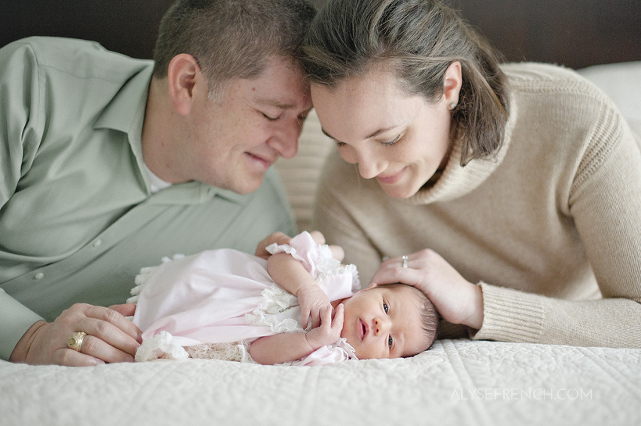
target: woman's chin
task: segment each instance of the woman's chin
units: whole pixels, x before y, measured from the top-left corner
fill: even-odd
[[[380,185],[384,193],[388,196],[392,198],[399,199],[406,199],[411,197],[416,194],[419,190],[414,190],[410,188],[404,187],[398,187],[392,186]]]

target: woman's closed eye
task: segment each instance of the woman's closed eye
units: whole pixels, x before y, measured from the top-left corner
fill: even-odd
[[[392,139],[392,140],[384,142],[381,142],[382,145],[387,146],[391,146],[395,144],[403,137],[403,133],[401,133]]]

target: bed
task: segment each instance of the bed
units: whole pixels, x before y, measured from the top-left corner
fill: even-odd
[[[438,340],[429,351],[409,359],[353,361],[318,367],[265,366],[213,360],[159,361],[145,363],[105,365],[93,368],[68,368],[56,366],[27,366],[0,361],[0,425],[117,425],[121,424],[188,425],[402,425],[543,425],[636,425],[641,424],[641,349],[584,348],[579,347],[462,340]],[[636,28],[635,51],[623,50],[615,57],[561,61],[531,54],[525,42],[512,59],[547,60],[575,68],[612,97],[635,132],[641,136],[641,37]],[[309,229],[317,179],[323,159],[333,147],[321,131],[317,117],[312,113],[304,127],[298,156],[290,160],[280,160],[276,166],[283,179],[301,230]],[[490,32],[493,28],[486,11],[477,13],[471,5],[467,12]],[[489,8],[502,4],[503,12],[524,7],[522,1],[501,2],[491,1]],[[639,2],[618,2],[632,8],[626,13],[639,13]],[[86,1],[84,7],[105,7],[103,2]],[[65,35],[92,38],[81,31]],[[147,1],[133,3],[154,9]],[[11,0],[2,7],[12,8]],[[457,1],[462,10],[466,2]],[[24,35],[16,31],[13,38]]]

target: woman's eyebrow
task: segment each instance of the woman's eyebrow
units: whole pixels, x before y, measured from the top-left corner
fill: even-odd
[[[399,127],[399,125],[392,125],[387,127],[379,129],[368,135],[363,139],[370,139],[395,128]],[[328,133],[321,127],[321,131],[327,136],[332,139],[337,140],[337,139],[332,136]]]

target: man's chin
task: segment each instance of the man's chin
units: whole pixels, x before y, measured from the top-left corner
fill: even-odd
[[[228,189],[232,190],[232,191],[243,195],[252,193],[258,190],[262,184],[264,179],[264,175],[259,178],[254,178],[250,180],[245,180],[244,182],[232,184]]]

